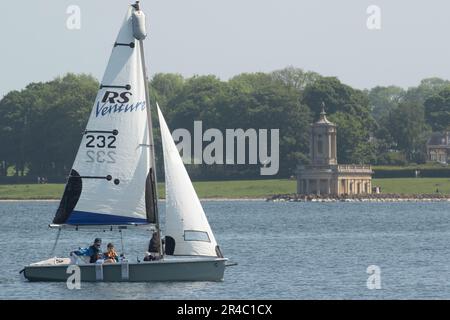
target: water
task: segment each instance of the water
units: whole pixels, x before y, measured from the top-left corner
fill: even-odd
[[[57,206],[57,202],[0,202],[0,246],[2,250],[0,281],[0,299],[237,299],[450,299],[450,203],[268,203],[261,201],[208,201],[203,203],[214,232],[224,254],[239,265],[227,268],[224,282],[121,283],[82,283],[81,290],[68,290],[65,283],[30,283],[19,277],[19,271],[26,264],[47,258],[55,239],[56,231],[47,228]],[[62,235],[56,251],[58,256],[65,256],[69,251],[88,244],[97,236],[102,236],[104,244],[112,240],[120,250],[120,238],[117,233],[102,233],[66,231]],[[130,260],[141,257],[148,242],[148,235],[142,232],[138,234],[124,233],[125,252]],[[367,289],[367,268],[371,264],[381,268],[381,290],[371,290]]]

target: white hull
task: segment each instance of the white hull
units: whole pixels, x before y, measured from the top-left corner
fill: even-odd
[[[194,257],[192,258],[175,258],[156,261],[124,264],[120,263],[96,265],[98,264],[87,264],[79,265],[81,278],[81,282],[141,282],[164,281],[222,281],[224,276],[225,264],[228,259],[224,258],[205,257],[199,258]],[[66,281],[72,273],[67,273],[70,264],[57,264],[55,265],[29,265],[24,268],[24,277],[30,281]]]

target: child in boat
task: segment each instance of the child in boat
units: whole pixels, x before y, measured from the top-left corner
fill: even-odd
[[[103,253],[104,261],[104,263],[114,263],[119,262],[119,258],[117,252],[116,252],[113,244],[112,243],[108,243],[107,248],[107,252]]]
[[[102,241],[99,237],[94,240],[94,244],[87,248],[79,248],[79,250],[73,251],[70,254],[70,256],[76,255],[77,256],[86,256],[90,257],[89,263],[96,263],[97,260],[101,258],[101,247]]]

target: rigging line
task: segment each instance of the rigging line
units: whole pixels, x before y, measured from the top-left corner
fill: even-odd
[[[57,245],[57,243],[60,237],[61,229],[58,229],[57,235],[55,241],[55,242],[50,253],[50,257],[53,256]]]
[[[151,154],[151,158],[150,179],[153,180],[152,197],[152,203],[154,210],[156,228],[158,235],[159,241],[158,252],[160,256],[163,256],[162,247],[160,224],[159,218],[158,203],[157,179],[155,170],[156,170],[155,148],[154,146],[153,129],[151,113],[150,105],[149,84],[149,80],[147,74],[144,51],[143,40],[139,40],[139,45],[141,60],[142,72],[144,82],[144,86],[147,108],[146,107],[147,115],[147,121],[149,133],[149,151]]]

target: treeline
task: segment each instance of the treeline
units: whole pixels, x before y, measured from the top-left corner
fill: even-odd
[[[186,78],[176,74],[156,74],[150,82],[151,104],[157,101],[162,108],[171,129],[186,128],[193,134],[194,120],[203,120],[203,129],[216,128],[221,130],[237,128],[248,129],[280,129],[280,169],[278,177],[292,176],[298,163],[309,163],[309,136],[310,124],[317,119],[324,101],[329,119],[338,125],[338,163],[400,164],[413,163],[422,163],[426,161],[425,143],[431,132],[450,129],[450,81],[435,78],[423,80],[420,85],[406,90],[393,86],[361,91],[344,84],[334,77],[324,77],[316,73],[294,68],[288,68],[268,73],[243,73],[227,81],[223,81],[214,76],[198,76]],[[0,177],[8,174],[42,176],[65,176],[69,172],[100,83],[92,76],[68,74],[63,77],[44,83],[32,83],[23,90],[9,92],[0,102]],[[260,165],[189,165],[188,170],[195,179],[259,178]],[[158,130],[156,126],[157,156],[161,154]],[[161,158],[156,161],[162,166]]]

